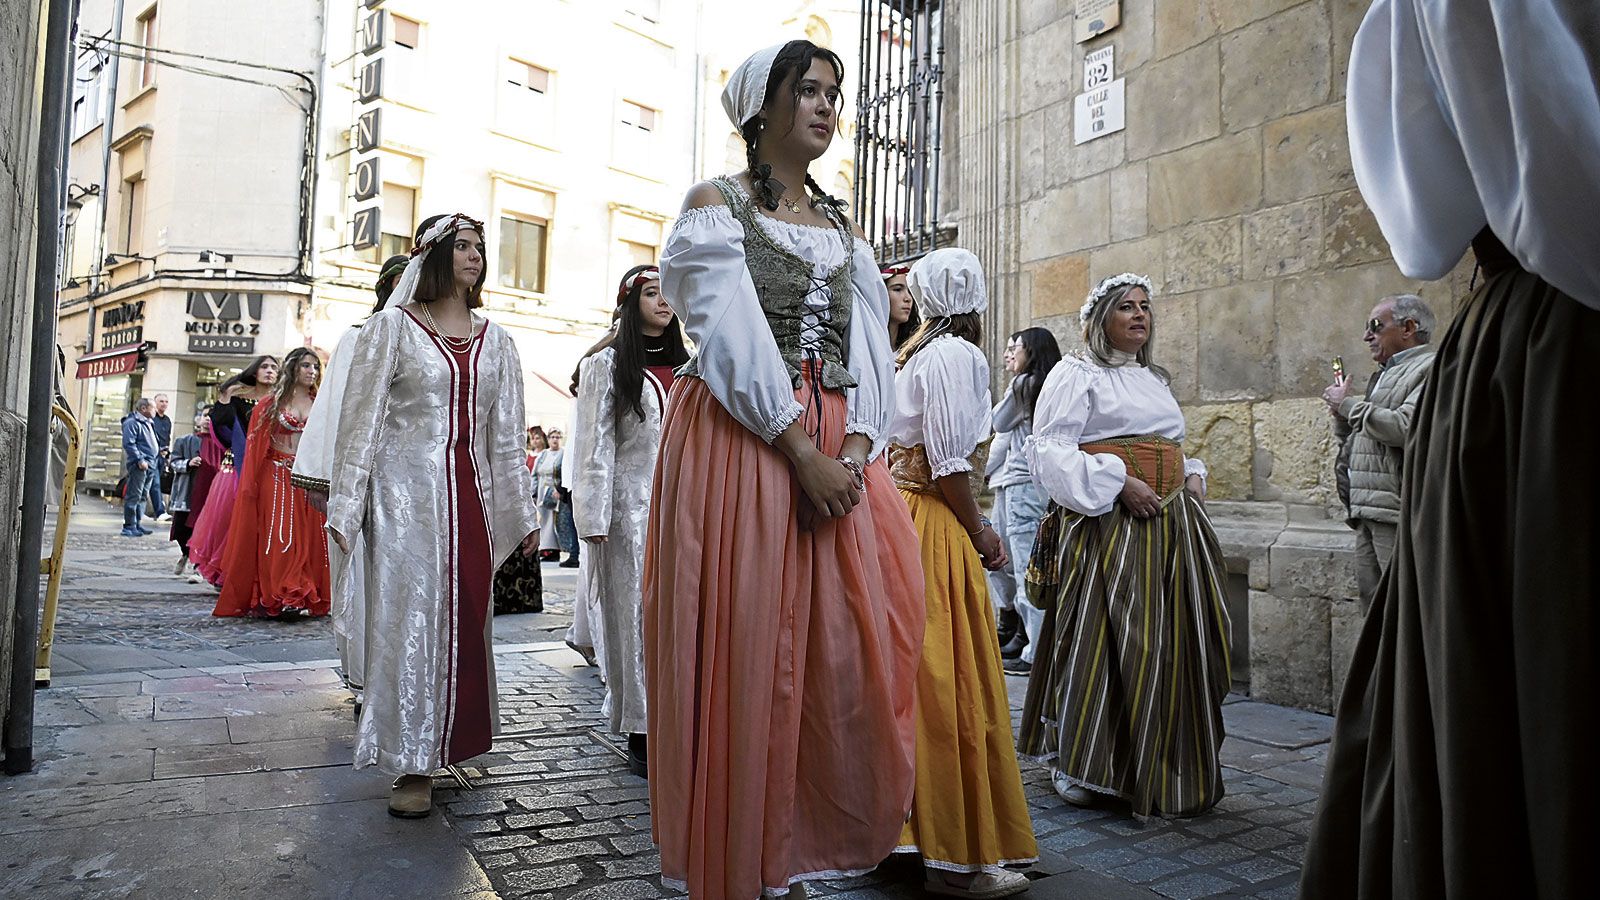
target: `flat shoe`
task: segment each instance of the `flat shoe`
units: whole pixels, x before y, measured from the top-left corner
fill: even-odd
[[[426,818],[431,812],[432,779],[428,776],[414,775],[405,775],[397,779],[392,788],[388,809],[390,815],[401,818]]]
[[[984,872],[978,873],[968,887],[960,887],[946,881],[942,875],[928,878],[924,885],[926,892],[973,900],[986,900],[1009,896],[1026,891],[1030,886],[1029,880],[1020,872],[1004,871],[1000,873]]]

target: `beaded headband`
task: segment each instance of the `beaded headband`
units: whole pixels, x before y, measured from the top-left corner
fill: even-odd
[[[1141,287],[1149,297],[1153,298],[1155,293],[1151,282],[1147,277],[1134,273],[1122,273],[1102,280],[1089,294],[1079,313],[1080,326],[1087,324],[1097,304],[1107,296],[1115,288],[1128,285]]]
[[[885,267],[881,269],[881,276],[885,281],[894,277],[907,275],[910,271],[910,267],[906,266],[893,266],[889,267]]]
[[[478,231],[481,236],[485,233],[483,223],[463,213],[456,213],[438,222],[422,235],[421,239],[410,251],[411,257],[416,257],[430,249],[446,237],[460,230],[467,229]]]

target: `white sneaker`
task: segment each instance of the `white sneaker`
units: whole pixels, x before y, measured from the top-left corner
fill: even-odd
[[[187,558],[182,556],[181,555],[174,570],[174,575],[183,575],[186,567],[190,564]]]
[[[1059,772],[1052,772],[1052,787],[1058,795],[1069,804],[1082,808],[1092,808],[1095,804],[1095,798],[1093,793],[1080,785],[1074,784],[1064,775]]]
[[[989,900],[1014,895],[1028,890],[1031,882],[1020,872],[1005,870],[998,873],[988,872],[978,872],[966,886],[960,886],[951,879],[965,879],[962,875],[930,869],[928,878],[925,883],[925,890],[931,893],[976,900]]]

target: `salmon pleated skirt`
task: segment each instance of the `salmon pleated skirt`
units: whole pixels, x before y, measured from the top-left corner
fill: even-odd
[[[900,490],[921,538],[921,557],[926,580],[926,628],[918,686],[916,787],[912,813],[896,850],[919,853],[929,868],[960,872],[997,871],[1001,866],[1035,862],[1037,848],[1014,745],[1010,710],[985,569],[964,528],[943,498],[927,493]]]
[[[208,492],[206,504],[194,526],[194,532],[190,539],[190,559],[199,573],[213,586],[221,587],[224,581],[224,555],[237,493],[238,475],[231,463],[225,463],[222,471],[215,477]]]
[[[847,516],[802,532],[796,518],[802,495],[786,457],[733,419],[699,378],[684,377],[673,384],[659,457],[644,573],[644,621],[653,827],[665,880],[699,900],[747,899],[785,892],[793,882],[868,872],[894,851],[910,806],[913,786],[915,681],[925,620],[917,533],[881,459],[867,468],[867,497]],[[809,374],[797,393],[823,452],[836,455],[845,437],[846,397],[826,390],[811,396]]]

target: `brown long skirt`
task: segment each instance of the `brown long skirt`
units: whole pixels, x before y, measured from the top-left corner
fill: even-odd
[[[1514,266],[1481,284],[1441,343],[1404,457],[1402,505],[1395,551],[1359,640],[1341,703],[1323,793],[1302,877],[1303,898],[1560,898],[1581,896],[1591,851],[1589,818],[1600,791],[1596,765],[1597,605],[1600,601],[1600,421],[1594,362],[1600,357],[1600,314]]]

